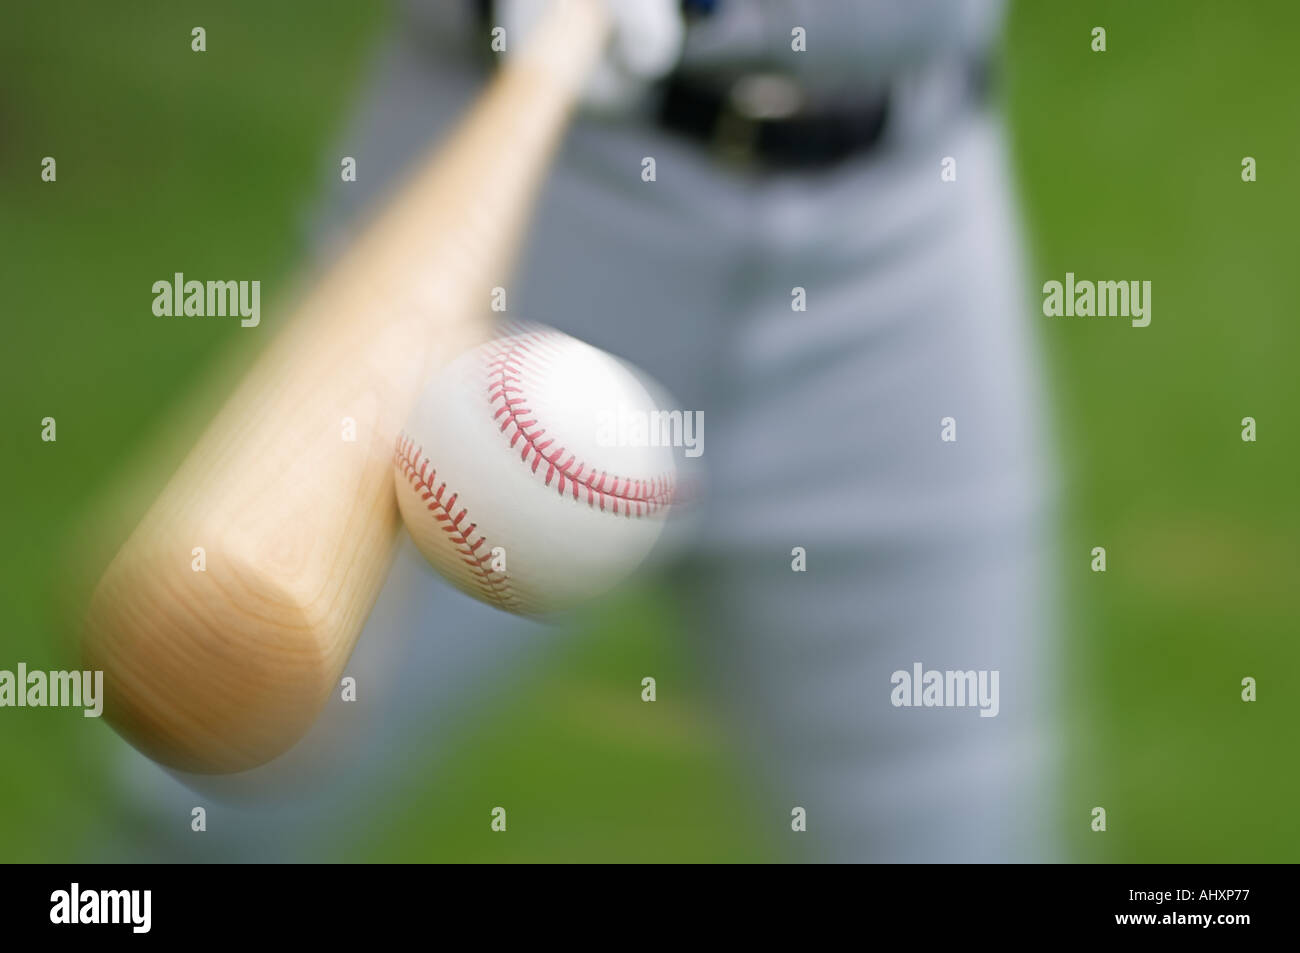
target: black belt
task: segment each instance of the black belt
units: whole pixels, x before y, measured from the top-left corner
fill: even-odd
[[[657,116],[661,127],[700,142],[727,159],[776,170],[812,170],[832,166],[848,158],[869,153],[881,143],[888,124],[892,97],[887,87],[853,105],[827,111],[806,110],[800,100],[801,92],[792,80],[778,75],[752,75],[725,86],[714,81],[673,74],[664,83]],[[988,89],[988,65],[982,61],[971,66],[968,86],[972,100],[982,98]]]

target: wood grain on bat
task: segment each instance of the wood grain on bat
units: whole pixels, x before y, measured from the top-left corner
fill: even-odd
[[[105,671],[106,716],[135,746],[166,765],[193,772],[229,772],[255,767],[286,750],[305,732],[336,685],[390,565],[398,523],[390,467],[395,437],[420,387],[435,367],[485,335],[490,287],[503,283],[540,182],[587,68],[598,55],[607,27],[600,3],[570,0],[553,8],[524,53],[508,62],[455,134],[401,190],[345,257],[314,288],[218,414],[108,568],[92,598],[83,645],[88,666]],[[206,572],[191,571],[192,549],[206,549]],[[357,441],[342,440],[343,418],[356,420]]]

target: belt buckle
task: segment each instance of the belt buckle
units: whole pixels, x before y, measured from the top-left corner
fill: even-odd
[[[802,89],[794,79],[782,73],[755,73],[743,76],[732,83],[718,111],[711,138],[712,147],[723,159],[741,165],[751,165],[756,158],[762,124],[789,120],[804,110],[806,98]]]

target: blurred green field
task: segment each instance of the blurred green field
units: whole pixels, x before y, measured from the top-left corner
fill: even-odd
[[[1142,330],[1101,320],[1043,319],[1061,418],[1070,525],[1072,771],[1068,812],[1074,824],[1095,804],[1108,807],[1109,831],[1075,838],[1080,858],[1126,861],[1293,861],[1300,857],[1300,825],[1294,814],[1300,782],[1294,755],[1300,651],[1300,507],[1297,503],[1300,328],[1288,283],[1296,261],[1295,212],[1300,206],[1300,126],[1295,120],[1300,83],[1288,50],[1300,13],[1295,4],[1186,2],[1052,4],[1017,3],[1006,40],[1009,110],[1038,281],[1065,276],[1152,279],[1153,323]],[[1100,544],[1109,550],[1106,575],[1089,572],[1089,551]],[[1108,28],[1108,52],[1092,53],[1087,39],[1095,25]],[[1249,154],[1259,161],[1259,182],[1241,182],[1241,159]],[[1259,442],[1240,440],[1240,420],[1249,415],[1259,422]],[[1240,701],[1240,679],[1258,678],[1259,701]]]
[[[1278,861],[1300,858],[1296,762],[1300,553],[1296,297],[1287,284],[1295,263],[1300,129],[1291,45],[1300,17],[1294,3],[1116,2],[1012,4],[1002,75],[1037,283],[1065,275],[1153,280],[1152,326],[1040,317],[1059,412],[1068,522],[1070,772],[1062,817],[1079,860]],[[0,552],[0,667],[70,665],[70,551],[76,552],[97,491],[127,466],[172,404],[229,343],[228,328],[215,322],[172,322],[164,350],[153,324],[138,321],[141,282],[172,271],[263,276],[264,303],[285,292],[304,251],[305,215],[321,186],[324,153],[387,18],[367,3],[258,4],[242,0],[220,4],[19,3],[0,37],[0,257],[4,271],[6,359],[0,386],[5,546]],[[762,860],[780,856],[757,832],[740,776],[728,766],[683,646],[656,634],[673,621],[654,591],[632,594],[508,692],[492,718],[466,729],[445,760],[410,763],[408,784],[373,812],[372,822],[323,849],[330,858],[481,860]],[[56,710],[0,711],[0,860],[80,860],[118,836],[123,815],[102,736]],[[622,700],[629,660],[678,676],[691,690],[650,720]],[[514,820],[536,809],[564,819],[562,840],[521,823],[508,841],[468,833],[487,797],[510,796]],[[1260,701],[1243,705],[1238,682],[1248,674],[1260,680]],[[58,187],[38,181],[42,156],[59,158]],[[210,52],[189,53],[189,29],[206,26]],[[1088,833],[1089,810],[1107,807],[1110,831]],[[1092,546],[1108,547],[1109,572],[1087,570]],[[1241,156],[1258,158],[1260,182],[1240,182]],[[38,441],[43,416],[58,418],[58,443]],[[1258,419],[1259,443],[1239,440],[1240,419]],[[1109,51],[1091,53],[1088,32],[1106,26]]]

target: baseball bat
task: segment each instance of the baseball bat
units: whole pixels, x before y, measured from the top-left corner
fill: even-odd
[[[105,716],[135,747],[165,765],[193,773],[226,773],[257,767],[288,749],[305,733],[337,684],[390,565],[400,521],[393,490],[392,457],[399,430],[423,384],[441,363],[488,335],[490,288],[503,283],[542,180],[583,82],[602,50],[610,25],[600,0],[559,0],[549,8],[517,55],[512,54],[451,138],[410,178],[347,253],[322,277],[218,413],[105,571],[90,600],[82,644],[85,665],[104,672]],[[354,422],[355,441],[343,439],[348,420]],[[200,546],[207,568],[195,570]]]

